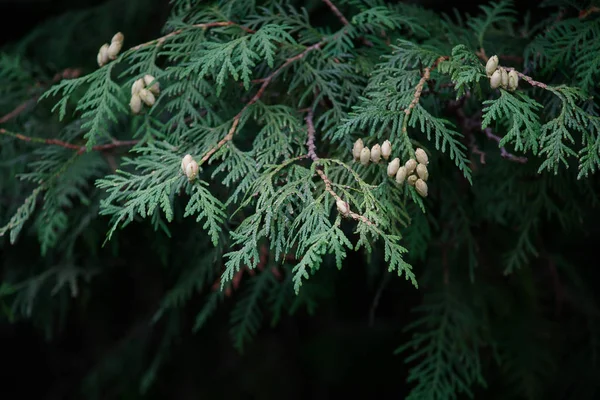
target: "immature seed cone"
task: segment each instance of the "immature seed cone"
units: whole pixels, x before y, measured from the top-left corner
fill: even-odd
[[[407,170],[405,166],[403,166],[398,169],[398,170],[395,178],[397,183],[402,184],[406,178],[407,174]]]
[[[427,197],[428,193],[428,189],[427,185],[425,181],[421,179],[417,179],[415,183],[415,187],[418,193],[423,197]]]
[[[151,87],[148,87],[148,91],[149,89],[154,95],[158,96],[160,93],[160,86],[159,84],[152,75],[148,74],[144,76],[143,81],[146,86],[150,85],[153,81],[154,82]]]
[[[361,151],[360,156],[360,161],[362,165],[368,165],[370,160],[371,154],[371,153],[368,147],[364,147]]]
[[[108,49],[108,55],[109,59],[113,60],[117,58],[117,56],[121,49],[123,44],[124,37],[122,33],[118,31],[118,33],[114,35],[111,41],[111,43]]]
[[[359,138],[354,144],[353,149],[353,156],[355,160],[359,160],[361,156],[361,153],[364,147],[364,143],[363,143],[362,139]]]
[[[501,73],[500,70],[496,70],[492,75],[490,79],[490,85],[492,89],[495,89],[499,87],[501,83],[502,79]]]
[[[130,100],[130,108],[133,114],[138,114],[141,112],[142,106],[142,101],[139,95],[137,94],[133,94]]]
[[[139,93],[144,87],[144,80],[140,78],[141,79],[136,80],[132,85],[131,92],[132,95],[139,94]]]
[[[406,171],[407,169],[407,174],[412,174],[415,169],[417,165],[417,161],[414,159],[410,159],[405,163]]]
[[[390,178],[391,177],[395,176],[400,167],[400,162],[399,158],[394,158],[388,165],[387,170],[387,174]]]
[[[348,215],[350,210],[349,207],[348,203],[340,199],[336,201],[337,208],[340,213],[345,216]]]
[[[486,73],[489,78],[497,69],[499,62],[499,58],[495,55],[491,57],[490,57],[486,65]]]
[[[419,164],[418,166],[417,164],[416,170],[418,177],[422,179],[423,181],[427,181],[428,177],[428,172],[427,167],[423,164]]]
[[[379,144],[376,144],[372,147],[371,152],[371,160],[375,163],[379,163],[379,162],[381,159],[381,148]]]
[[[149,90],[145,89],[141,89],[139,93],[139,96],[146,105],[151,106],[155,104],[155,98],[153,94]]]
[[[423,149],[419,148],[417,150],[416,148],[415,154],[417,162],[421,164],[428,165],[428,157],[426,153]]]
[[[186,175],[188,179],[190,182],[196,179],[198,173],[199,167],[196,161],[192,160],[188,164],[186,168]]]
[[[109,45],[107,44],[103,44],[99,50],[97,57],[97,61],[99,66],[101,67],[105,65],[109,60],[108,53]]]
[[[408,176],[407,181],[409,185],[414,186],[418,178],[415,174]]]
[[[501,86],[505,89],[509,88],[508,87],[508,73],[506,69],[504,68],[500,68],[501,72]]]
[[[186,173],[188,164],[193,160],[192,156],[189,154],[188,154],[184,156],[181,163],[181,168],[183,173]]]
[[[511,70],[508,74],[508,89],[511,91],[515,91],[518,86],[519,77],[516,71],[515,70]]]
[[[388,160],[391,154],[392,150],[391,142],[389,140],[385,140],[381,147],[381,153],[384,159],[387,160]]]

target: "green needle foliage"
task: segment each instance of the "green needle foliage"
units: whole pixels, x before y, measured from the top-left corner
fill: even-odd
[[[387,350],[405,359],[408,370],[400,381],[409,400],[477,398],[591,399],[600,394],[600,315],[589,262],[580,258],[589,236],[598,235],[598,169],[600,165],[600,117],[598,103],[600,68],[600,7],[586,2],[548,1],[523,15],[507,0],[482,5],[475,15],[441,13],[412,3],[390,4],[381,0],[339,0],[334,2],[172,0],[160,26],[142,27],[159,1],[110,1],[52,19],[0,52],[0,249],[0,311],[8,321],[29,320],[52,339],[73,312],[82,312],[97,294],[111,289],[110,270],[162,264],[159,292],[131,322],[131,331],[105,356],[89,367],[81,387],[87,398],[134,398],[152,391],[183,336],[202,333],[220,313],[227,313],[231,345],[243,355],[263,332],[298,313],[319,314],[319,304],[329,304],[344,269],[361,269],[365,288],[374,292],[373,314],[383,292],[394,286],[403,299],[418,298],[417,313],[402,321],[396,344]],[[385,171],[395,157],[402,165],[423,148],[429,159],[426,197],[416,184],[399,183]],[[502,67],[519,73],[517,90],[491,87],[485,64],[495,54]],[[389,139],[392,156],[379,162],[360,163],[351,152],[357,138],[370,148]],[[125,35],[123,49],[99,68],[96,53],[119,30]],[[572,313],[556,323],[553,299]],[[196,177],[181,162],[188,153],[199,168]],[[142,90],[154,96],[149,102],[131,87],[146,77]],[[134,96],[143,100],[140,110],[134,111]]]

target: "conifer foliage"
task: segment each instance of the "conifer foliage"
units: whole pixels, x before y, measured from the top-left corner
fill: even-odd
[[[30,51],[36,42],[27,37],[0,52],[0,196],[0,246],[5,253],[0,284],[0,303],[6,318],[30,318],[52,335],[56,322],[106,267],[97,262],[100,253],[111,250],[115,257],[135,240],[123,241],[136,225],[151,230],[135,247],[150,239],[168,271],[168,288],[147,320],[163,337],[135,378],[141,392],[149,391],[182,331],[179,317],[193,298],[196,332],[233,297],[229,330],[233,346],[242,353],[262,330],[301,309],[313,313],[323,294],[336,283],[318,279],[324,269],[343,269],[354,256],[363,259],[369,279],[398,287],[409,296],[425,294],[395,352],[408,362],[408,399],[456,399],[484,390],[513,392],[528,400],[581,390],[581,400],[598,392],[597,381],[564,375],[558,383],[551,374],[557,363],[577,363],[598,372],[599,311],[582,272],[568,257],[551,249],[566,232],[582,235],[598,201],[597,170],[600,166],[600,118],[597,97],[600,74],[600,8],[584,2],[548,1],[531,12],[545,15],[534,22],[518,14],[512,1],[502,0],[483,5],[475,15],[444,15],[416,5],[375,0],[323,0],[318,9],[329,14],[325,24],[300,2],[231,0],[214,2],[171,0],[169,15],[157,37],[150,39],[132,30],[126,18],[139,18],[147,3],[110,1],[85,14],[90,18],[111,18],[121,7],[130,9],[75,51],[87,58],[75,67]],[[547,305],[555,290],[567,293],[576,316],[570,320],[581,348],[570,354],[565,343],[548,345],[554,352],[550,355],[540,343],[551,338],[551,314]],[[97,393],[115,361],[107,361],[88,374],[87,389]],[[19,261],[10,250],[35,239],[41,258]],[[144,344],[131,342],[131,349],[118,355],[119,361],[140,357]],[[57,30],[60,21],[39,26],[36,35]],[[495,388],[488,377],[500,377],[510,388]],[[68,29],[79,29],[75,12]],[[552,280],[538,270],[551,270]]]

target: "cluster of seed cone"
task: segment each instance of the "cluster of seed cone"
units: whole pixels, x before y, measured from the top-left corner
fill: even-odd
[[[428,157],[424,150],[419,147],[415,152],[416,160],[411,158],[402,166],[400,166],[400,159],[396,158],[389,163],[387,171],[388,176],[395,177],[396,182],[402,184],[406,180],[410,186],[414,186],[417,192],[423,197],[427,197],[428,193],[428,187],[426,182],[429,176],[427,167],[428,163]]]
[[[160,93],[160,89],[159,84],[152,75],[146,75],[133,83],[131,90],[131,96],[130,105],[131,111],[135,114],[140,114],[142,107],[142,102],[150,107],[155,104],[156,98]],[[151,84],[153,84],[147,88],[145,87]]]
[[[190,154],[183,157],[181,165],[181,170],[187,177],[190,182],[194,181],[198,175],[199,167],[197,163]]]
[[[370,162],[379,163],[382,157],[386,160],[390,157],[392,149],[390,140],[386,140],[382,145],[376,144],[370,149],[364,146],[362,139],[358,139],[355,143],[353,149],[353,156],[356,161],[360,161],[361,164],[367,166]]]
[[[490,57],[486,65],[486,73],[490,80],[490,85],[492,89],[497,89],[495,88],[501,87],[510,91],[517,90],[519,78],[518,73],[514,70],[507,71],[507,69],[501,66],[499,68],[499,61],[498,56],[494,55],[495,56]]]
[[[388,164],[387,171],[388,176],[395,177],[396,182],[402,184],[406,180],[410,186],[414,186],[417,192],[423,197],[427,197],[428,193],[428,187],[426,182],[429,176],[427,168],[428,162],[428,157],[424,149],[418,148],[415,152],[416,159],[410,159],[402,166],[400,166],[400,158],[395,158]],[[353,156],[356,161],[360,161],[362,165],[368,165],[370,162],[379,163],[382,157],[387,161],[391,155],[392,151],[391,141],[387,140],[381,145],[376,144],[370,149],[364,146],[362,139],[358,139],[354,144],[353,149]],[[338,204],[338,210],[346,209]]]
[[[106,64],[111,60],[115,60],[122,47],[124,39],[124,35],[120,32],[118,32],[112,37],[110,45],[106,43],[101,46],[98,53],[97,58],[98,65],[101,67]]]

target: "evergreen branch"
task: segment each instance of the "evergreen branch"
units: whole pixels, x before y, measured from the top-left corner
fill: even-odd
[[[326,40],[323,40],[308,47],[300,53],[287,59],[284,63],[265,78],[255,81],[256,82],[262,82],[262,84],[258,91],[242,109],[239,113],[234,116],[232,125],[225,137],[218,142],[216,146],[210,149],[201,159],[198,164],[201,165],[207,161],[211,156],[225,144],[231,140],[232,140],[238,125],[242,117],[246,110],[260,99],[271,82],[281,71],[293,63],[305,57],[309,53],[322,47]]]
[[[418,104],[421,96],[424,85],[430,78],[431,71],[436,68],[439,63],[450,58],[447,56],[440,56],[433,64],[433,65],[424,69],[423,74],[417,85],[415,89],[415,93],[411,102],[408,107],[404,111],[406,116],[403,120],[402,132],[406,135],[408,120],[410,115],[415,106]]]
[[[349,22],[334,4],[329,0],[324,0],[322,1],[328,5],[328,6],[332,11],[345,26],[349,25],[350,23]]]
[[[0,124],[5,123],[23,113],[32,103],[35,105],[40,95],[37,95],[23,102],[17,106],[11,111],[0,118]],[[58,82],[63,79],[71,79],[79,77],[81,73],[81,70],[77,69],[68,68],[64,70],[55,74],[55,75],[50,83],[51,84]],[[48,84],[37,82],[35,88],[44,87]]]
[[[451,101],[448,106],[448,109],[454,112],[460,125],[463,129],[471,134],[472,142],[470,143],[472,152],[480,156],[480,162],[485,165],[485,153],[479,149],[475,143],[474,135],[472,135],[473,130],[481,131],[481,116],[469,117],[466,116],[463,108],[466,99],[471,96],[469,91],[467,94],[457,101]],[[527,157],[517,156],[507,151],[505,147],[500,145],[502,137],[495,135],[490,127],[486,127],[482,131],[488,139],[494,141],[499,145],[501,157],[514,162],[521,163],[525,163],[528,161]]]
[[[39,96],[36,96],[32,98],[27,100],[20,104],[11,111],[0,118],[0,124],[5,123],[21,114],[23,112],[33,103],[34,104],[36,103]]]
[[[87,148],[85,145],[78,145],[66,142],[56,139],[48,139],[36,137],[31,137],[8,131],[0,127],[0,133],[26,142],[39,143],[49,145],[54,145],[73,150],[77,150],[78,155],[85,152]],[[140,140],[134,140],[120,141],[116,140],[109,144],[96,145],[92,147],[92,151],[104,151],[113,149],[119,147],[135,146]]]
[[[319,163],[320,159],[316,154],[315,137],[315,129],[313,120],[314,114],[311,109],[305,119],[308,129],[308,136],[307,145],[310,157],[315,163]],[[325,190],[335,198],[336,202],[338,201],[346,203],[332,188],[332,182],[319,166],[315,169],[317,173],[323,181],[325,185]],[[364,223],[368,225],[374,225],[373,222],[364,216],[351,211],[348,206],[348,213],[345,214],[353,219]]]
[[[511,161],[519,163],[527,163],[527,157],[517,156],[507,151],[504,146],[500,146],[500,153],[501,157],[505,158]],[[491,128],[487,126],[483,131],[487,138],[494,141],[500,145],[502,138],[498,136],[493,133]]]
[[[514,70],[519,76],[522,79],[529,83],[530,85],[539,87],[543,89],[548,89],[548,85],[544,83],[535,80],[529,76],[519,71],[512,67],[503,67],[508,71]],[[485,49],[482,48],[474,54],[478,55],[477,56],[487,63],[489,58],[486,54]],[[500,55],[498,59],[511,59],[515,61],[521,60],[523,59],[513,56],[504,55]]]
[[[341,12],[331,1],[332,0],[323,0],[342,23],[345,26],[349,26],[350,24],[349,22]],[[374,45],[371,41],[363,37],[360,38],[363,43],[364,44],[369,47],[373,47]]]
[[[536,81],[530,77],[512,67],[506,67],[505,69],[508,71],[513,71],[513,70],[517,73],[519,77],[529,83],[530,85],[539,87],[546,90],[548,89],[548,85],[544,83],[537,81]]]
[[[237,26],[242,29],[248,33],[254,33],[255,31],[251,29],[247,28],[236,23],[231,21],[224,21],[222,22],[216,22],[196,24],[192,25],[188,28],[184,28],[176,30],[167,34],[163,36],[135,46],[129,49],[130,52],[139,50],[141,48],[153,45],[160,46],[167,40],[172,37],[176,36],[191,28],[202,29],[207,29],[212,27],[216,27]]]

